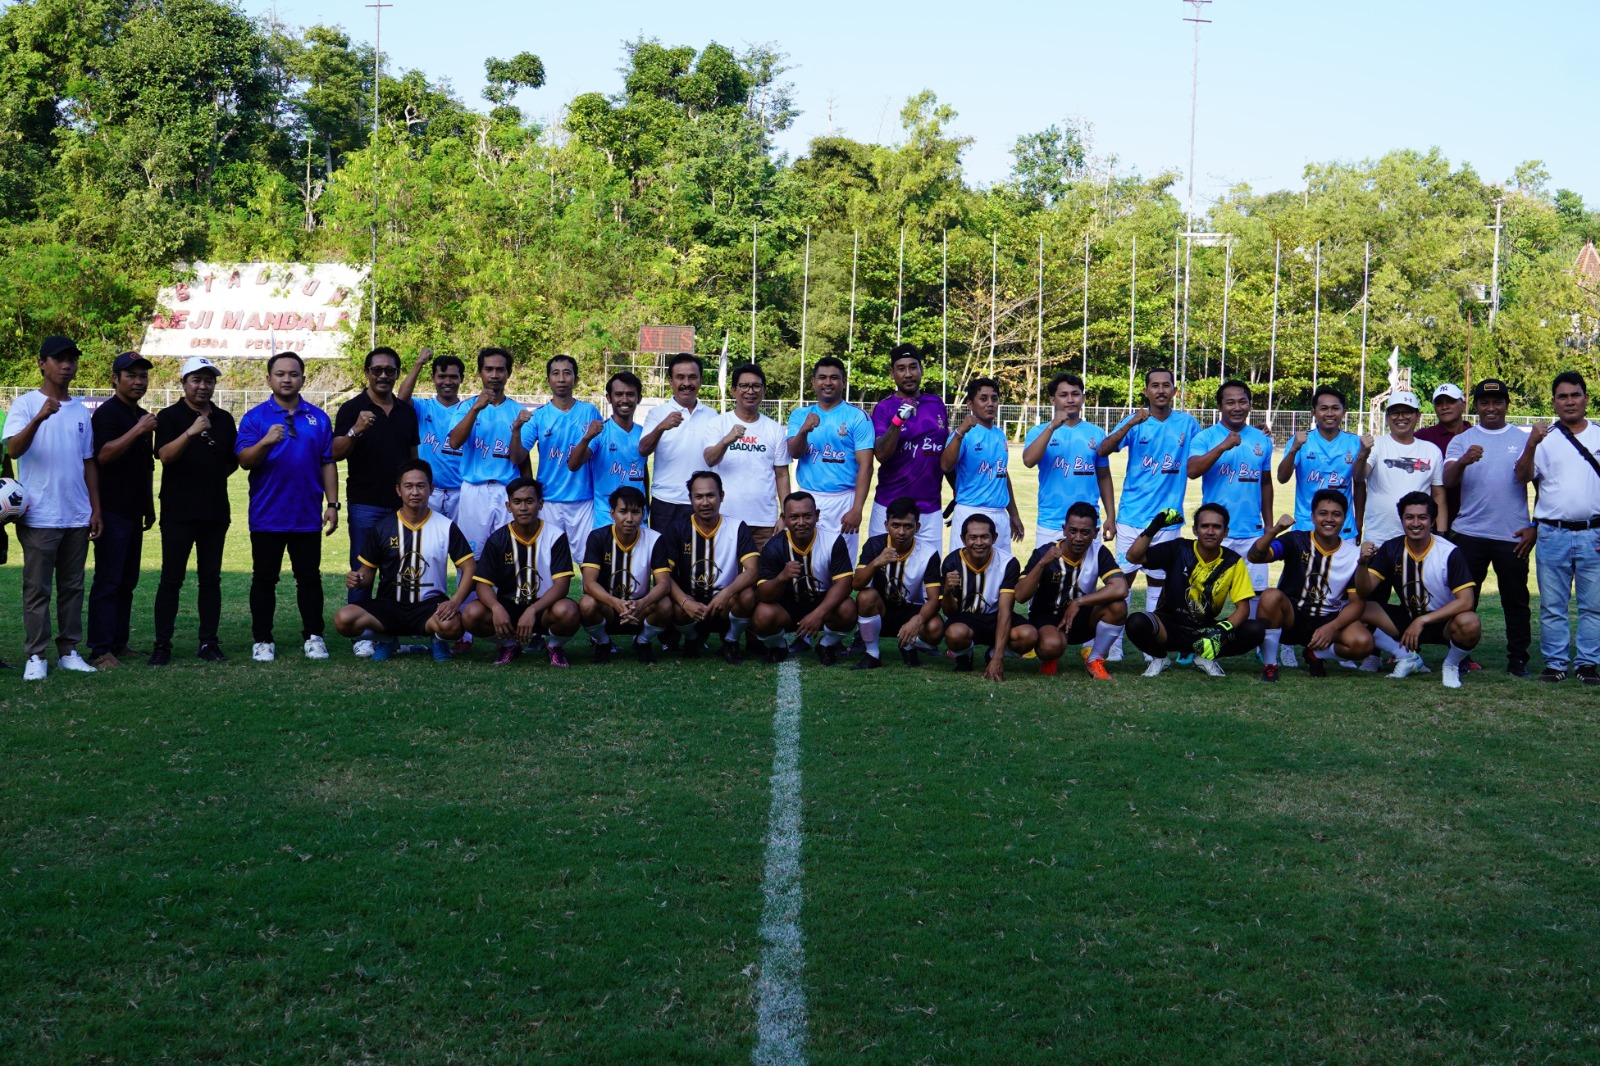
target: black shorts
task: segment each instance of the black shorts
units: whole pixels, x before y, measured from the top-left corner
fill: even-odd
[[[1419,644],[1446,645],[1450,642],[1447,633],[1448,620],[1424,624]],[[1413,623],[1414,617],[1402,605],[1383,602],[1380,606],[1401,634]]]
[[[798,623],[801,619],[815,610],[820,603],[820,600],[809,604],[805,603],[790,595],[785,595],[772,604],[786,612],[791,625]]]
[[[1291,645],[1307,645],[1316,630],[1327,624],[1333,616],[1314,616],[1302,611],[1297,611],[1294,623],[1283,631],[1282,642]]]
[[[1101,604],[1078,610],[1069,629],[1064,635],[1065,641],[1070,645],[1079,645],[1089,643],[1093,640],[1096,627],[1095,614]],[[1059,629],[1060,616],[1056,616],[1047,622],[1039,621],[1030,623],[1040,627],[1048,625]]]
[[[906,624],[920,615],[921,611],[921,605],[900,603],[898,604],[885,604],[881,613],[883,621],[883,632],[890,634],[897,634]]]
[[[958,612],[946,618],[946,632],[951,625],[960,624],[967,626],[973,632],[973,643],[993,648],[995,642],[998,614],[980,614],[969,612]],[[1013,615],[1013,626],[1020,620]]]
[[[1214,627],[1218,621],[1197,621],[1187,614],[1154,612],[1154,616],[1160,623],[1166,634],[1165,652],[1190,653],[1202,630]],[[1264,634],[1264,627],[1257,619],[1251,619],[1234,627],[1224,639],[1218,657],[1227,657],[1245,653],[1260,645]]]
[[[446,602],[447,597],[440,595],[416,604],[405,605],[386,598],[369,600],[361,606],[379,623],[386,636],[427,635],[427,623],[433,616],[440,604]]]

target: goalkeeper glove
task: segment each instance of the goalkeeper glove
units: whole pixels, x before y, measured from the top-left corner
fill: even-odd
[[[1142,535],[1146,537],[1152,537],[1162,530],[1166,528],[1182,524],[1183,520],[1182,512],[1173,508],[1167,508],[1157,513],[1144,530]]]
[[[1223,643],[1233,628],[1231,622],[1223,621],[1199,631],[1200,635],[1193,643],[1192,650],[1201,657],[1214,660],[1219,657]]]

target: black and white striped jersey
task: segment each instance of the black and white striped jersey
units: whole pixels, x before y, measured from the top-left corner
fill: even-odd
[[[936,599],[941,581],[941,557],[939,552],[920,541],[916,541],[906,554],[874,571],[869,584],[890,607],[905,606],[920,607],[926,604],[930,591]],[[889,545],[888,533],[869,538],[863,546],[858,566],[867,566],[879,557]]]
[[[831,541],[818,530],[814,535],[811,544],[803,549],[796,545],[790,533],[786,531],[770,538],[761,550],[758,566],[759,584],[777,579],[784,568],[791,561],[799,562],[804,569],[790,582],[787,595],[802,605],[812,606],[821,601],[836,579],[853,575],[847,547],[842,537],[834,536]]]
[[[653,573],[670,573],[669,540],[648,527],[641,527],[634,541],[624,546],[618,539],[615,524],[591,531],[587,540],[582,568],[598,571],[594,579],[612,595],[623,600],[640,599],[651,589]]]
[[[387,515],[368,531],[358,555],[359,563],[377,571],[376,597],[406,605],[418,604],[430,599],[449,595],[447,580],[449,564],[459,565],[472,555],[471,545],[451,520],[438,512],[430,511],[421,524],[412,527],[399,512]]]
[[[1058,619],[1065,611],[1069,602],[1096,591],[1100,582],[1122,573],[1111,550],[1104,545],[1094,545],[1079,560],[1070,560],[1064,554],[1046,568],[1031,599],[1030,613],[1041,619]],[[1049,544],[1035,550],[1023,572],[1031,572],[1049,550]]]
[[[1414,617],[1443,608],[1454,599],[1456,592],[1475,585],[1466,558],[1455,545],[1437,536],[1432,536],[1427,550],[1420,556],[1413,556],[1403,535],[1386,541],[1368,562],[1368,568],[1395,591],[1402,606]]]
[[[1285,563],[1276,588],[1289,599],[1298,617],[1321,618],[1334,616],[1348,604],[1355,587],[1355,575],[1361,558],[1357,541],[1340,539],[1335,550],[1329,551],[1317,543],[1314,533],[1308,530],[1290,530],[1274,539],[1271,546],[1274,559]]]
[[[570,548],[566,535],[541,520],[531,537],[525,540],[517,531],[514,523],[498,528],[486,541],[474,580],[490,585],[503,605],[525,607],[536,601],[556,579],[573,576],[573,568]]]
[[[757,555],[752,536],[744,523],[721,517],[715,528],[708,533],[702,531],[692,517],[677,525],[671,535],[668,558],[674,582],[690,596],[702,602],[708,602],[715,594],[728,586],[738,577],[744,560]]]
[[[996,548],[982,567],[975,567],[968,561],[965,548],[947,555],[941,571],[946,575],[957,571],[961,574],[958,612],[973,614],[997,614],[1001,593],[1013,592],[1020,575],[1020,566],[1015,557]]]

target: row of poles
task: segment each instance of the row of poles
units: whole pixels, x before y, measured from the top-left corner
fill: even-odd
[[[1172,370],[1181,387],[1187,380],[1190,273],[1187,257],[1180,259],[1181,237],[1174,237],[1174,317]],[[1131,408],[1135,400],[1138,257],[1137,234],[1131,241],[1127,403]],[[1282,262],[1282,239],[1275,243],[1267,408],[1269,416],[1275,405],[1275,378]],[[1045,275],[1044,235],[1038,237],[1035,366],[1035,388],[1043,392]],[[948,230],[941,233],[941,397],[948,402]],[[1367,242],[1364,250],[1361,343],[1359,411],[1366,409],[1371,244]],[[804,401],[812,230],[807,226],[804,245],[800,349],[800,402]],[[1320,382],[1321,243],[1315,244],[1312,355],[1312,389]],[[991,281],[987,373],[994,374],[997,341],[998,233],[991,234]],[[1225,238],[1224,278],[1218,379],[1226,379],[1229,304],[1232,280],[1231,259],[1233,241]],[[1081,375],[1087,380],[1091,257],[1090,237],[1084,235]],[[860,230],[854,230],[853,239],[846,364],[852,368],[860,245]],[[758,223],[752,223],[751,317],[751,352],[754,359],[757,348]],[[906,227],[900,229],[895,320],[895,344],[902,342]]]

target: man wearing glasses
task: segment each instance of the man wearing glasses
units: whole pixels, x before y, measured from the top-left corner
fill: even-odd
[[[743,522],[748,526],[757,551],[783,526],[778,501],[789,495],[789,458],[784,429],[760,410],[765,388],[765,373],[752,362],[734,369],[735,407],[707,424],[703,457],[707,468],[720,473],[727,491],[721,514],[732,522]]]
[[[399,354],[389,347],[377,347],[368,354],[364,364],[367,386],[362,392],[339,407],[334,420],[334,435],[331,450],[334,461],[346,461],[350,571],[360,570],[358,556],[370,530],[396,510],[395,483],[400,464],[416,457],[420,436],[417,414],[411,403],[399,401],[395,393],[400,364]],[[358,585],[347,591],[348,604],[362,604],[371,598],[370,585]],[[364,658],[373,654],[373,641],[364,636],[353,643],[356,656]]]

